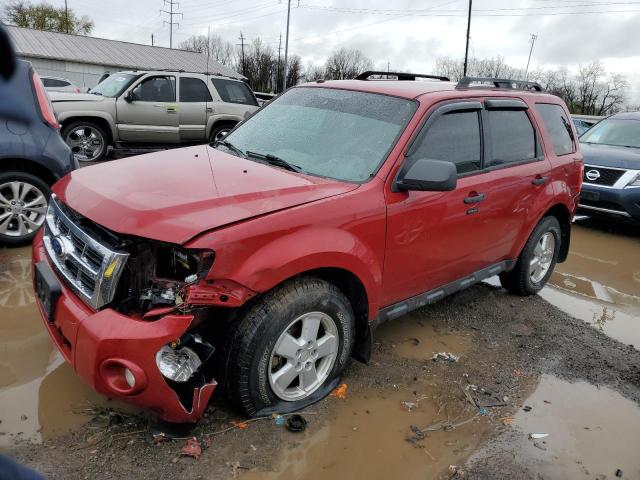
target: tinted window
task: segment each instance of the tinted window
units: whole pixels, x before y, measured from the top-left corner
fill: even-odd
[[[492,154],[491,159],[485,164],[488,166],[505,164],[527,160],[534,159],[536,155],[536,146],[535,133],[532,125],[525,111],[523,110],[491,110],[487,112],[488,117],[489,137],[491,142]]]
[[[49,78],[42,79],[44,87],[65,87],[70,85],[70,83],[69,82],[57,79]]]
[[[137,86],[133,90],[134,99],[138,101],[174,102],[176,97],[175,92],[175,77],[163,76],[158,76],[145,79]]]
[[[564,110],[561,106],[553,104],[536,104],[536,107],[541,116],[546,129],[550,135],[554,150],[556,155],[564,155],[574,152],[574,143],[569,120]],[[588,127],[585,122],[579,120],[581,129],[582,127],[584,132]]]
[[[291,89],[241,124],[225,139],[240,150],[274,155],[300,167],[306,173],[350,181],[367,181],[386,157],[415,111],[416,105],[414,101],[383,95],[333,89],[301,87]],[[221,144],[219,149],[227,149]]]
[[[205,83],[200,79],[188,77],[182,77],[180,80],[180,102],[205,102],[212,101],[210,93]]]
[[[246,84],[242,82],[216,78],[211,79],[223,102],[251,105],[257,106],[257,103],[252,93]]]
[[[424,158],[447,161],[455,164],[459,174],[479,170],[481,166],[481,144],[478,112],[462,112],[446,114],[436,119],[423,136],[418,141],[418,146],[411,155],[412,159]]]

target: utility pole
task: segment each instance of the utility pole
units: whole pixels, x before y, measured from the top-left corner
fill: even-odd
[[[152,32],[151,37],[151,45],[154,46],[154,35]]]
[[[65,0],[65,16],[66,32],[68,35],[69,31],[69,20],[68,9],[67,0]]]
[[[283,81],[283,91],[285,91],[287,87],[288,54],[289,36],[290,18],[291,4],[291,0],[288,0],[287,21],[286,29],[285,52],[284,58]]]
[[[210,26],[208,27],[207,42],[207,62],[206,73],[209,74],[210,51],[211,47],[210,40]]]
[[[281,32],[279,37],[278,56],[278,61],[277,68],[276,83],[275,81],[276,87],[276,92],[274,93],[277,93],[278,86],[280,85],[281,63],[282,38],[282,34]]]
[[[531,58],[534,45],[539,35],[535,34],[531,34],[530,39],[531,45],[527,63],[524,79],[526,81],[528,77],[528,72]]]
[[[160,12],[169,15],[169,21],[163,20],[163,25],[168,24],[170,28],[170,48],[172,48],[173,32],[173,26],[175,25],[179,27],[179,23],[173,21],[173,17],[178,15],[183,16],[183,14],[179,12],[174,12],[174,6],[179,7],[179,2],[172,0],[163,0],[164,3],[163,6],[169,6],[169,11],[162,9],[161,8]]]
[[[242,73],[246,78],[245,71],[245,57],[244,42],[245,38],[242,33],[243,32],[240,32],[240,36],[239,38],[241,42],[240,47],[241,45],[241,57]]]
[[[470,36],[471,19],[472,9],[472,0],[469,0],[468,13],[467,31],[466,38],[466,42],[464,62],[463,72],[463,76],[467,75],[468,60],[468,56]]]

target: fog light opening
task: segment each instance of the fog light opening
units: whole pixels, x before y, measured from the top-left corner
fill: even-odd
[[[135,377],[133,373],[129,368],[124,368],[124,373],[125,379],[130,388],[134,389],[136,382]]]
[[[192,349],[184,347],[177,349],[173,349],[169,346],[165,346],[156,353],[156,363],[162,375],[166,378],[176,382],[183,383],[189,380],[202,364],[200,358]]]

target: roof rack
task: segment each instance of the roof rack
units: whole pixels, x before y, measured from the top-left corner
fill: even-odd
[[[497,88],[523,90],[531,90],[539,92],[543,90],[540,84],[536,82],[532,82],[521,80],[478,77],[463,77],[457,84],[456,88],[469,88],[472,83],[484,84],[473,88]]]
[[[449,77],[432,75],[411,73],[396,72],[380,71],[365,71],[354,78],[357,80],[369,80],[369,77],[376,75],[386,77],[393,76],[402,81],[414,81],[418,78],[425,78],[437,80],[442,81],[450,81]]]

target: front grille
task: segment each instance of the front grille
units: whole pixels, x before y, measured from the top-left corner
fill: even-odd
[[[119,279],[129,255],[123,252],[116,251],[100,241],[93,238],[67,215],[54,195],[52,196],[46,218],[43,239],[47,253],[52,263],[67,285],[72,289],[88,304],[95,309],[99,309],[113,300]]]
[[[623,169],[617,169],[586,165],[585,164],[584,171],[583,182],[586,183],[605,186],[613,186],[627,171]]]

